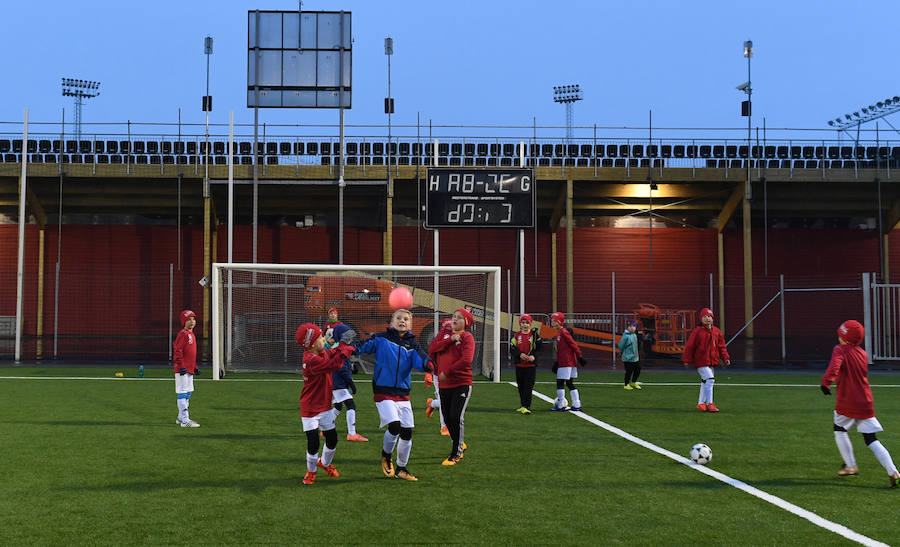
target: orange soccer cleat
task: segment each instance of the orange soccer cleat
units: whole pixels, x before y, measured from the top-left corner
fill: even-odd
[[[697,409],[701,411],[706,411],[707,409],[707,405],[704,403],[698,403],[697,405]]]
[[[845,463],[837,473],[838,476],[853,476],[858,474],[858,467],[848,467]]]
[[[352,435],[348,434],[346,438],[347,441],[356,442],[368,442],[369,439],[357,433]]]
[[[331,477],[339,477],[340,475],[338,471],[334,465],[330,464],[326,467],[322,462],[320,458],[317,462],[317,466],[322,469],[326,471],[327,474]]]
[[[311,485],[315,483],[316,477],[316,472],[314,471],[307,471],[302,481],[302,484],[309,485]]]
[[[706,411],[709,412],[718,412],[720,411],[716,406],[714,403],[711,402],[706,405]]]
[[[431,418],[433,415],[435,408],[431,405],[435,398],[428,398],[426,401],[427,404],[425,412],[426,418]]]
[[[450,436],[448,428],[446,426],[442,426],[441,429],[440,434],[443,436]]]

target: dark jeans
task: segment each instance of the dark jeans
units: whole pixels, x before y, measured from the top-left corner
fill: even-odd
[[[516,378],[521,406],[530,409],[532,401],[532,393],[535,383],[536,371],[536,367],[527,367],[515,366]]]
[[[624,382],[626,385],[632,382],[636,382],[641,372],[641,366],[639,361],[634,362],[624,362],[625,371],[625,375]]]

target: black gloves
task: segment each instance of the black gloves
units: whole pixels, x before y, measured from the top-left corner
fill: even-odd
[[[824,385],[820,385],[820,389],[824,395],[828,396],[831,395],[831,391],[829,387],[829,386]]]
[[[353,341],[356,336],[356,332],[354,330],[343,324],[340,324],[333,329],[333,339],[339,342],[343,342],[349,345]]]
[[[178,372],[180,375],[184,375],[187,373],[187,369],[185,367],[181,367]]]
[[[580,367],[585,367],[587,363],[586,364],[586,360],[582,357],[578,357],[577,360]]]
[[[555,373],[557,372],[559,367],[558,362],[554,362],[552,367],[551,369],[553,373]]]
[[[348,386],[351,393],[355,395],[357,392],[357,387],[354,381],[352,379],[348,381]]]
[[[197,374],[198,376],[200,372],[200,368],[201,367],[197,366],[192,374],[196,376]]]

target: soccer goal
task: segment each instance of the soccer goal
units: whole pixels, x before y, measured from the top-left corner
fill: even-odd
[[[329,309],[337,308],[340,320],[356,331],[361,340],[387,328],[392,312],[387,296],[394,287],[404,286],[412,292],[413,332],[425,350],[436,333],[435,326],[461,306],[471,311],[476,321],[471,330],[477,344],[473,372],[498,382],[500,377],[500,268],[468,266],[412,266],[214,263],[212,273],[212,356],[213,378],[218,379],[226,372],[298,372],[301,365],[301,350],[293,337],[300,323],[311,322],[325,329]],[[363,361],[358,364],[365,369],[372,363]]]

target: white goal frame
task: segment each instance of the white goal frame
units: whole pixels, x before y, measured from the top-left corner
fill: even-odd
[[[501,268],[497,266],[423,266],[395,265],[364,265],[248,263],[213,263],[211,285],[212,303],[211,333],[212,355],[212,379],[220,380],[220,371],[224,370],[223,364],[225,341],[220,339],[230,326],[219,324],[229,314],[223,313],[230,307],[229,294],[225,294],[220,300],[220,290],[228,287],[228,280],[224,278],[224,272],[231,269],[245,270],[276,271],[280,272],[297,265],[305,271],[319,270],[325,272],[356,271],[361,272],[374,271],[419,272],[423,273],[432,272],[436,274],[445,273],[476,273],[493,274],[493,318],[485,317],[486,328],[491,328],[495,343],[493,349],[493,382],[500,383],[501,354],[500,348],[503,344],[500,337],[501,323],[503,315],[501,308]],[[436,299],[441,296],[436,289]],[[224,303],[226,310],[221,309]]]

